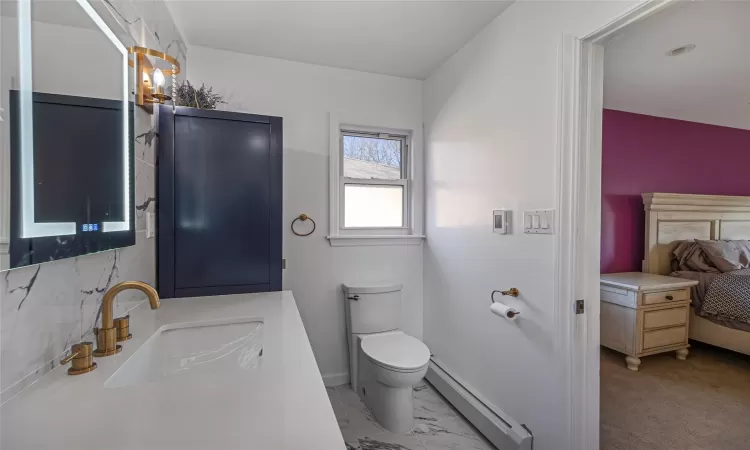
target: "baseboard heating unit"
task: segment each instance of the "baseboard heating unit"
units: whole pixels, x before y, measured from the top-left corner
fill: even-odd
[[[432,357],[426,379],[499,450],[533,450],[533,436],[529,428],[517,422],[477,394],[475,390],[449,371],[437,358]]]

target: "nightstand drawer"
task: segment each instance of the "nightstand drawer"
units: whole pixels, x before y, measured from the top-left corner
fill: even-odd
[[[646,331],[643,332],[642,345],[642,350],[644,351],[652,349],[685,343],[687,340],[687,326],[681,326],[656,330]]]
[[[688,306],[681,306],[683,307],[644,311],[643,314],[643,328],[646,330],[650,329],[663,328],[674,326],[685,325],[688,319]]]
[[[644,293],[642,296],[642,305],[650,305],[674,301],[687,300],[690,298],[689,293],[690,293],[689,289],[682,289],[678,290],[664,291],[658,292]]]

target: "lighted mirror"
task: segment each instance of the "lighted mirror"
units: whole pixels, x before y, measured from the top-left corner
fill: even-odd
[[[130,84],[132,68],[128,65],[128,47],[133,44],[104,2],[81,0],[1,0],[2,80],[2,151],[0,155],[0,269],[8,269],[87,254],[135,244],[134,220],[133,113]]]

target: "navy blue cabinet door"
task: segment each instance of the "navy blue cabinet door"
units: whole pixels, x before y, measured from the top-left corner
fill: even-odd
[[[171,106],[160,108],[159,188],[158,203],[159,217],[158,286],[160,295],[167,298],[281,290],[281,206],[282,199],[281,118],[183,108],[172,110]]]

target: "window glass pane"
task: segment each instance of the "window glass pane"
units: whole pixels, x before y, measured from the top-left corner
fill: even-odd
[[[373,179],[396,180],[402,178],[402,140],[343,135],[344,171],[344,177],[364,179]]]
[[[345,199],[345,227],[403,227],[403,186],[375,185],[360,185],[346,184],[344,193]]]

